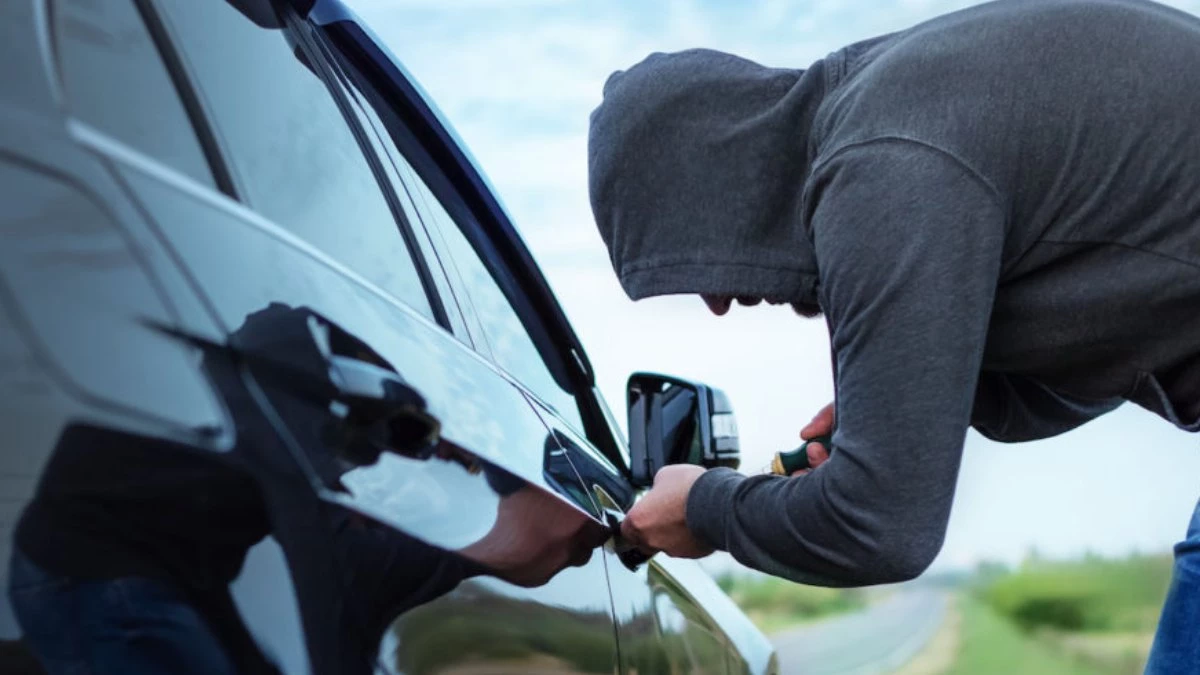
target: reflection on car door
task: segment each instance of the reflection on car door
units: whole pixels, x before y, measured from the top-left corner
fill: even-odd
[[[588,550],[557,576],[534,583],[506,577],[470,581],[442,600],[410,612],[392,626],[380,660],[390,672],[432,672],[442,668],[469,667],[527,672],[547,667],[555,672],[612,672],[616,667],[616,653],[604,564],[599,555],[593,558]],[[385,175],[400,197],[400,203],[410,223],[430,233],[438,242],[439,265],[447,271],[456,306],[463,308],[471,336],[462,342],[475,345],[484,356],[496,353],[483,328],[500,315],[509,330],[504,345],[530,341],[499,289],[493,289],[493,303],[482,310],[471,295],[479,283],[493,283],[486,271],[472,275],[453,260],[446,247],[446,236],[435,221],[438,201],[423,183],[416,181],[410,165],[400,153],[364,92],[360,73],[340,69],[350,64],[340,60],[336,69],[357,114],[385,164]],[[509,537],[522,542],[523,556],[550,563],[549,570],[561,569],[561,553],[549,546],[566,523],[553,510],[532,502],[525,506],[514,500],[512,508],[525,515],[511,520],[536,527],[542,541],[536,541],[526,532],[509,533]],[[538,420],[544,475],[548,483],[582,509],[591,509],[592,502],[572,466]],[[533,350],[531,368],[539,367],[537,352]],[[603,522],[591,510],[593,523]]]
[[[355,124],[350,100],[330,94],[338,76],[313,43],[308,26],[282,3],[264,14],[221,2],[160,1],[154,4],[189,78],[239,203],[190,184],[164,182],[132,166],[118,168],[227,331],[230,345],[248,365],[260,406],[273,417],[319,504],[287,492],[321,541],[308,553],[330,559],[334,577],[298,579],[302,606],[308,593],[323,598],[337,616],[305,621],[308,645],[330,643],[335,655],[313,656],[316,671],[353,672],[377,666],[401,672],[437,672],[456,662],[505,664],[523,672],[527,665],[562,662],[579,672],[612,672],[616,657],[603,561],[591,552],[608,536],[604,524],[571,498],[583,492],[577,476],[558,464],[547,430],[520,391],[468,347],[470,336],[450,334],[464,325],[453,302],[443,296],[448,283],[426,256],[422,230],[407,222],[385,166],[369,151],[369,130]],[[362,453],[359,439],[372,446],[377,419],[362,420],[354,400],[393,402],[400,389],[414,391],[441,426],[442,443],[410,452]],[[591,647],[580,663],[579,640]]]
[[[740,673],[749,672],[726,630],[708,608],[721,606],[723,618],[733,622],[741,618],[740,612],[728,611],[729,602],[709,576],[692,560],[676,560],[660,555],[643,564],[641,558],[619,554],[610,543],[605,550],[621,652],[622,671],[629,673]],[[551,412],[541,407],[543,416],[554,431],[554,436],[596,499],[599,508],[619,521],[634,502],[635,492],[616,468],[573,429],[554,418]]]
[[[203,495],[172,493],[156,466],[200,472],[242,470],[243,439],[274,433],[253,407],[233,409],[217,360],[203,358],[200,350],[171,336],[173,330],[214,334],[209,317],[110,167],[132,162],[165,179],[210,190],[216,183],[186,111],[135,5],[124,0],[106,3],[56,2],[49,12],[38,2],[3,3],[0,38],[6,56],[0,69],[0,189],[5,207],[0,219],[0,371],[0,424],[5,430],[6,450],[0,454],[0,581],[7,586],[13,527],[36,490],[72,500],[109,489],[109,507],[126,508],[159,527],[119,533],[127,537],[189,538],[172,519],[173,506],[200,507]],[[290,574],[273,536],[254,546],[232,593],[241,605],[271,606],[269,623],[250,616],[250,627],[289,673],[309,670],[299,626]],[[21,637],[7,602],[0,602],[0,672],[40,672],[17,640]],[[78,469],[80,460],[119,471],[82,474],[91,481],[65,486],[51,468]],[[236,627],[224,636],[244,637]]]
[[[581,433],[586,426],[582,410],[601,406],[583,406],[575,395],[565,389],[546,364],[546,357],[529,332],[538,319],[515,309],[513,278],[495,264],[485,263],[480,244],[471,242],[464,232],[471,231],[479,238],[481,229],[473,213],[430,157],[431,153],[361,74],[354,78],[363,91],[359,94],[377,109],[380,115],[371,114],[370,124],[380,130],[409,198],[439,247],[440,257],[459,283],[458,303],[469,306],[476,319],[469,324],[480,332],[474,340],[515,382],[519,382],[553,434],[549,442],[561,453],[560,461],[581,476],[586,492],[578,502],[591,508],[598,519],[606,516],[605,511],[620,517],[633,504],[634,492],[625,478]],[[628,569],[607,546],[604,560],[612,589],[618,627],[622,673],[725,672],[727,661],[741,662],[725,634],[695,598],[683,592],[665,566],[655,563]],[[720,594],[714,583],[706,577],[690,579],[700,589]],[[596,433],[614,433],[610,423],[595,425]],[[353,72],[353,58],[347,66]],[[676,561],[694,567],[696,563]]]

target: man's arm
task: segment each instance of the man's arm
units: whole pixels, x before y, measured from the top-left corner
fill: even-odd
[[[980,377],[976,393],[971,425],[987,438],[1002,442],[1021,442],[1046,438],[1064,433],[1116,408],[1125,403],[1123,399],[1092,400],[1073,397],[1056,392],[1026,377],[983,372]]]
[[[746,477],[729,470],[711,470],[694,482],[687,503],[687,526],[703,541],[730,552],[742,563],[778,576],[825,585],[858,585],[901,581],[920,575],[940,550],[952,502],[964,439],[969,423],[1000,266],[1007,219],[990,188],[959,161],[941,151],[909,141],[881,140],[844,150],[814,170],[808,201],[820,275],[823,307],[829,319],[835,364],[837,426],[832,457],[809,475],[790,478],[766,476]]]

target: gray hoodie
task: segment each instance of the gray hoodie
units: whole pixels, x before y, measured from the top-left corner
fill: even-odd
[[[1130,400],[1188,431],[1200,431],[1200,20],[1160,5],[1132,0],[1000,0],[842,49],[804,70],[775,69],[705,49],[652,57],[610,78],[591,124],[589,162],[592,208],[620,281],[632,299],[687,292],[753,296],[821,306],[833,349],[837,425],[832,459],[807,477],[747,477],[725,468],[708,471],[694,485],[687,506],[687,523],[697,536],[754,568],[797,580],[834,586],[907,580],[923,571],[941,548],[968,426],[997,441],[1026,441],[1063,433]]]

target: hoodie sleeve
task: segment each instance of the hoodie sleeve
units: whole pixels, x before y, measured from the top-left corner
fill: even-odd
[[[1006,219],[990,187],[951,155],[925,145],[903,140],[881,140],[846,148],[813,169],[806,197],[820,277],[822,304],[828,319],[834,355],[837,423],[831,459],[807,476],[791,478],[768,476],[745,477],[727,469],[710,470],[695,483],[686,506],[689,527],[700,537],[752,568],[806,583],[834,586],[888,583],[911,579],[926,569],[942,546],[974,399],[1005,238]]]

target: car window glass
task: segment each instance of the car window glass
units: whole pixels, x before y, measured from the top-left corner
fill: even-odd
[[[401,175],[414,190],[414,199],[420,203],[443,235],[450,255],[466,288],[482,326],[495,361],[578,429],[584,429],[575,398],[557,383],[521,320],[486,266],[444,206],[406,160],[401,166]]]
[[[372,119],[380,126],[381,134],[387,137],[392,158],[410,197],[421,213],[430,235],[438,248],[448,275],[463,291],[458,298],[464,310],[473,309],[476,318],[482,325],[483,334],[475,339],[485,341],[495,362],[532,391],[565,420],[580,430],[584,429],[578,401],[573,394],[558,383],[517,310],[494,275],[464,233],[465,227],[477,232],[480,228],[453,186],[429,159],[426,151],[401,120],[400,115],[366,76],[343,51],[339,56],[358,93],[373,111]],[[422,161],[412,161],[418,155]],[[414,166],[422,166],[421,173]]]
[[[434,314],[413,259],[386,198],[350,126],[322,80],[314,73],[287,30],[260,27],[225,1],[163,0],[159,3],[222,144],[243,197],[251,207],[432,319]]]
[[[214,179],[188,116],[156,47],[132,0],[97,2],[93,0],[58,0],[54,6],[54,30],[60,70],[69,109],[73,116],[141,152],[209,186],[214,186]]]
[[[362,126],[368,132],[368,140],[373,146],[383,162],[385,175],[392,184],[405,218],[414,232],[416,241],[427,264],[432,268],[430,275],[446,310],[451,332],[461,341],[472,346],[468,329],[443,263],[430,238],[432,234],[425,226],[419,215],[409,188],[399,178],[396,163],[400,153],[387,135],[386,128],[371,106],[365,102],[362,92],[349,80],[341,79],[348,95],[355,102],[352,107]]]

